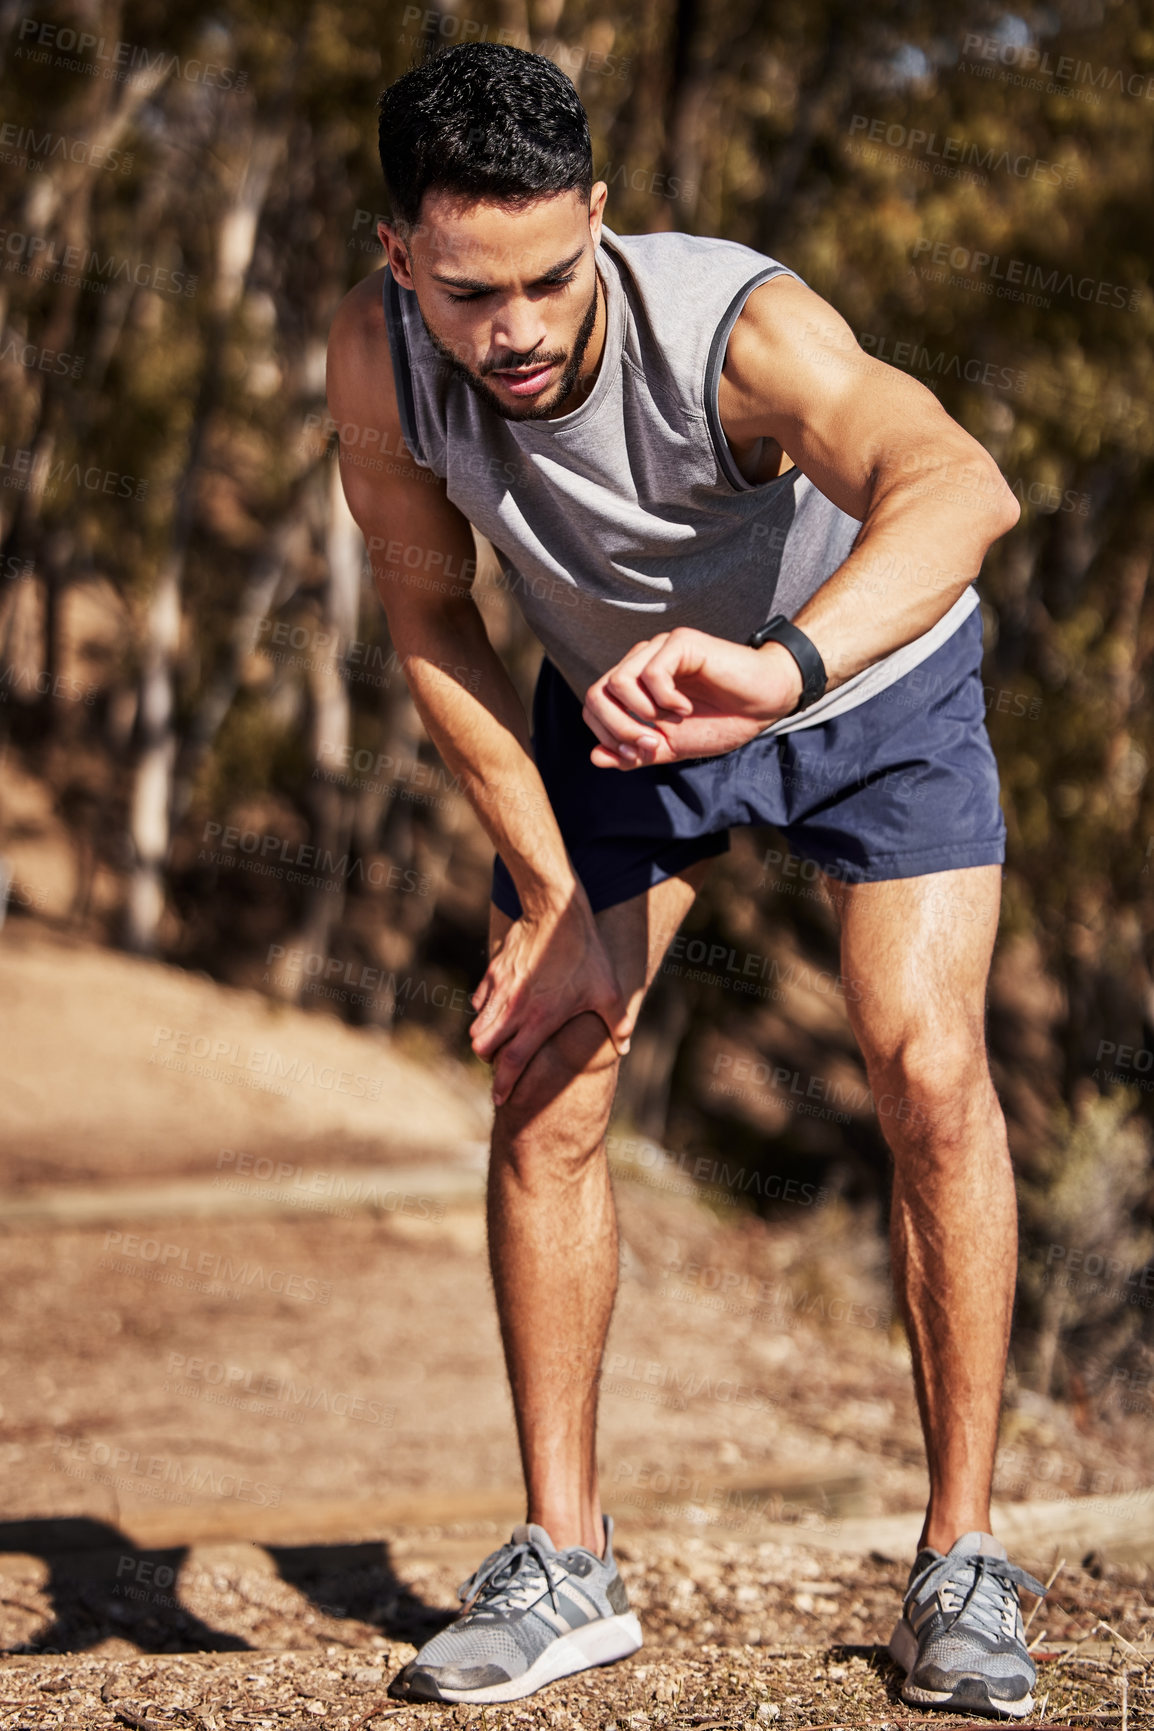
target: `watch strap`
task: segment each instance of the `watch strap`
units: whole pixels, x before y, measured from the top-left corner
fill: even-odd
[[[792,714],[808,707],[824,694],[828,677],[821,655],[810,638],[781,613],[771,617],[747,639],[747,646],[758,649],[771,640],[780,643],[793,657],[802,675],[803,683],[802,694]]]

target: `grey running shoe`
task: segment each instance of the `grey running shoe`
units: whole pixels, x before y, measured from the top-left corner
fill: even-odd
[[[388,1696],[405,1701],[506,1702],[526,1697],[556,1679],[630,1655],[642,1645],[640,1624],[632,1611],[612,1554],[612,1519],[604,1517],[605,1553],[603,1560],[580,1546],[557,1551],[545,1529],[535,1524],[516,1526],[510,1542],[489,1555],[458,1593],[467,1606],[457,1620],[432,1638],[389,1684]]]
[[[908,1674],[900,1694],[907,1703],[999,1717],[1023,1718],[1032,1710],[1036,1669],[1028,1654],[1017,1589],[1022,1588],[1041,1597],[1046,1591],[1039,1581],[1008,1561],[1006,1549],[988,1534],[973,1532],[961,1536],[945,1556],[930,1547],[920,1551],[912,1568],[900,1620],[888,1645],[891,1656]]]

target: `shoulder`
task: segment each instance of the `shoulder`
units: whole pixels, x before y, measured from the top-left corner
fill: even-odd
[[[338,306],[330,327],[327,350],[327,385],[331,407],[334,396],[342,400],[371,400],[379,415],[382,410],[396,412],[396,394],[382,299],[386,270],[382,268],[372,273],[348,292]]]
[[[629,236],[606,235],[606,249],[626,283],[653,308],[685,328],[687,321],[717,323],[738,292],[761,272],[775,267],[777,262],[738,242],[671,231]]]
[[[370,274],[348,291],[336,309],[330,328],[329,339],[330,353],[335,345],[342,349],[385,337],[383,296],[387,267],[382,267]]]
[[[659,375],[663,367],[673,372],[677,395],[696,413],[708,412],[727,339],[741,310],[753,297],[758,280],[786,269],[778,261],[737,241],[667,231],[651,235],[617,236],[610,233],[606,249],[617,271],[630,312],[633,336],[627,335],[627,351],[649,377]]]
[[[817,389],[823,394],[831,388],[852,388],[854,383],[881,370],[881,365],[860,349],[850,327],[834,307],[797,278],[783,273],[755,287],[747,297],[729,335],[721,376],[731,411],[740,421],[744,411],[761,410],[776,397],[790,398]]]
[[[805,350],[831,343],[843,347],[846,335],[853,341],[848,325],[835,308],[797,278],[784,272],[754,287],[746,299],[732,329],[727,354],[727,369],[764,351]]]
[[[744,269],[746,277],[754,275],[759,267],[777,262],[741,243],[718,237],[693,235],[677,230],[667,230],[635,235],[619,235],[603,224],[602,234],[611,251],[619,253],[626,262],[639,268],[660,268],[690,262],[699,267],[712,265],[719,270],[731,265],[738,270]]]

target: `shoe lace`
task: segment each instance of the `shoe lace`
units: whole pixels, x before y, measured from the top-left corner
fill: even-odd
[[[559,1609],[548,1553],[533,1539],[514,1544],[508,1543],[489,1555],[470,1578],[457,1589],[467,1612],[482,1606],[489,1609],[500,1599],[507,1608],[522,1608],[539,1598],[542,1581],[547,1586],[554,1609]]]
[[[1041,1582],[1016,1565],[981,1553],[960,1557],[946,1556],[929,1568],[917,1584],[918,1598],[936,1593],[940,1607],[950,1618],[947,1628],[951,1628],[964,1614],[981,1631],[995,1638],[1015,1636],[1020,1607],[1014,1588],[1021,1588],[1042,1598],[1047,1591]]]

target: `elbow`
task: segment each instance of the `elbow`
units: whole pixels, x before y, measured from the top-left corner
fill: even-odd
[[[1006,534],[1017,525],[1021,517],[1021,504],[1010,488],[1003,482],[1004,492],[1000,522],[995,534],[994,539]]]
[[[991,465],[988,507],[985,513],[986,527],[990,545],[1017,525],[1021,515],[1021,504],[995,464]]]

